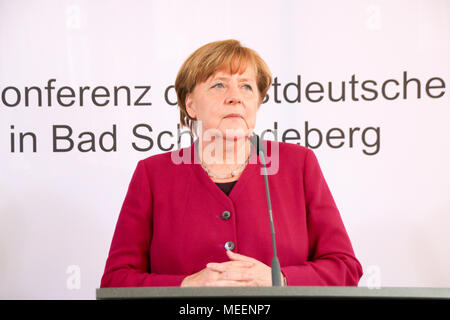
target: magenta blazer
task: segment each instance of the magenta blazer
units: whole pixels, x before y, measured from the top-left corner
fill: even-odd
[[[226,248],[231,248],[236,252],[256,259],[270,266],[272,258],[271,234],[264,180],[260,172],[261,164],[255,152],[228,197],[212,180],[198,162],[193,143],[190,147],[151,156],[139,162],[132,178],[118,219],[100,287],[179,286],[184,278],[205,268],[208,262],[227,262]],[[268,177],[269,182],[279,261],[288,286],[356,286],[362,275],[362,268],[356,257],[337,208],[315,156],[311,150],[295,144],[272,142],[277,144],[279,153],[278,173]],[[172,158],[176,153],[190,159],[189,163],[175,164]],[[274,149],[269,142],[266,154],[270,157]]]

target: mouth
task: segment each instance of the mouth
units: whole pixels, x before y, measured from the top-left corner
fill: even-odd
[[[230,114],[228,114],[228,115],[224,117],[226,118],[241,118],[243,117],[239,114],[234,113]]]

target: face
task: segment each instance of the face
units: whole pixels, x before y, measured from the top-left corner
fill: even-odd
[[[186,101],[186,110],[191,117],[195,118],[201,122],[203,132],[207,131],[220,133],[223,138],[240,138],[251,133],[255,127],[256,117],[256,113],[260,104],[260,99],[256,81],[256,74],[253,67],[249,67],[241,74],[231,74],[226,71],[220,70],[215,73],[203,83],[198,83],[192,93],[187,96]]]

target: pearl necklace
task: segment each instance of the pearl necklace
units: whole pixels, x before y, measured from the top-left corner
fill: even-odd
[[[200,163],[202,167],[208,175],[209,176],[213,178],[220,179],[224,179],[231,178],[236,176],[245,169],[245,168],[248,163],[253,151],[253,149],[250,144],[250,152],[249,156],[245,162],[239,167],[233,171],[228,175],[219,175],[212,172],[204,166],[198,152],[198,144],[199,143],[195,144],[195,151],[197,155],[197,157],[200,159]]]

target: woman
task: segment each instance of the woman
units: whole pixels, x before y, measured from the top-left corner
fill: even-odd
[[[272,252],[270,228],[264,181],[260,172],[261,162],[249,140],[255,126],[257,112],[271,84],[272,77],[266,64],[254,50],[243,47],[236,39],[209,43],[198,49],[185,61],[178,74],[175,84],[180,110],[180,123],[190,128],[199,137],[190,147],[149,157],[138,162],[119,216],[100,287],[147,286],[270,286]],[[313,152],[299,145],[264,141],[272,170],[268,178],[270,189],[278,255],[284,285],[357,285],[362,273],[361,266],[355,256],[337,208]]]

